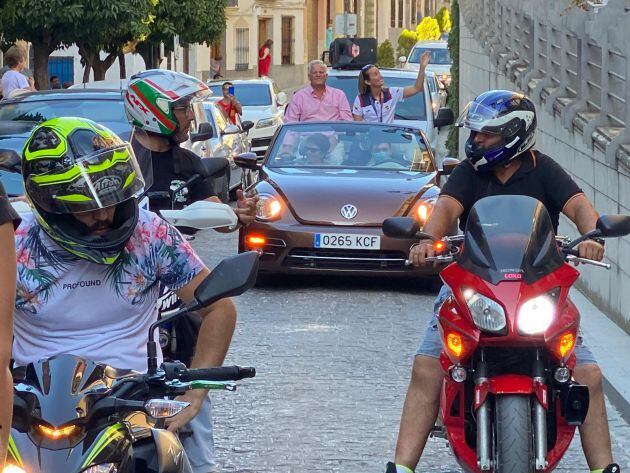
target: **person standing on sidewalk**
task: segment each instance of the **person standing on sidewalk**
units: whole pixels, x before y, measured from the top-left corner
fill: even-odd
[[[13,385],[12,377],[9,369],[11,357],[13,330],[13,307],[15,303],[17,273],[14,240],[14,229],[20,224],[20,219],[9,203],[4,188],[0,182],[0,252],[3,258],[3,262],[0,266],[0,398],[5,400],[12,399]],[[11,426],[12,402],[1,402],[0,407],[0,470],[4,468],[8,439]]]
[[[425,69],[431,58],[430,52],[426,51],[421,58],[419,71],[414,85],[405,87],[385,87],[384,80],[377,66],[369,64],[362,68],[359,75],[358,88],[359,93],[354,102],[352,112],[355,121],[362,121],[382,123],[393,123],[397,104],[402,100],[422,92],[424,88]]]
[[[267,39],[260,49],[258,56],[258,73],[259,77],[265,77],[269,76],[270,69],[271,63],[271,47],[273,43],[272,39]]]
[[[308,63],[308,76],[310,84],[294,94],[285,111],[285,123],[296,122],[321,121],[335,121],[352,120],[349,103],[343,91],[326,85],[328,75],[326,65],[321,60],[313,60]]]
[[[26,51],[20,45],[15,45],[10,47],[4,55],[4,59],[10,69],[2,76],[1,82],[2,94],[5,99],[13,96],[16,91],[36,91],[33,77],[25,77],[22,73],[26,66]]]

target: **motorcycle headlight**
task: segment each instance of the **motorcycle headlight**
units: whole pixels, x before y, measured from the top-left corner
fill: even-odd
[[[554,319],[556,307],[556,303],[553,298],[546,294],[531,299],[522,304],[519,311],[517,323],[518,331],[523,334],[528,335],[542,334],[548,329]]]
[[[477,327],[482,330],[493,333],[501,333],[506,327],[506,320],[505,313],[502,306],[495,301],[470,289],[465,289],[463,293],[467,303],[468,308]]]
[[[271,117],[267,118],[259,119],[256,125],[256,128],[261,128],[272,127],[276,125],[278,120],[274,117]]]
[[[279,219],[284,209],[284,205],[280,198],[278,197],[266,194],[260,194],[256,209],[256,216],[259,220],[270,221]]]
[[[4,467],[2,471],[2,473],[26,473],[24,469],[16,465],[11,463],[7,463]]]
[[[117,464],[111,463],[105,463],[101,464],[95,465],[83,470],[83,473],[117,473],[118,468]]]

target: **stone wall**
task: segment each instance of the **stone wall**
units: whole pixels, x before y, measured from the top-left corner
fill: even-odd
[[[481,92],[490,89],[519,90],[529,95],[536,103],[538,112],[537,148],[555,159],[569,172],[601,214],[630,214],[630,79],[630,63],[627,46],[630,42],[630,6],[622,0],[612,0],[597,12],[578,9],[564,10],[563,2],[504,0],[460,0],[460,108]],[[613,268],[609,271],[591,266],[580,266],[582,274],[578,286],[613,320],[630,334],[630,237],[607,240],[606,258]],[[572,223],[563,216],[559,233],[577,236]],[[467,136],[462,130],[460,140],[462,146]]]

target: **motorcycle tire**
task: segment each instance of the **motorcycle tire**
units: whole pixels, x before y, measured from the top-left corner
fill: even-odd
[[[496,444],[495,467],[493,471],[497,473],[535,473],[534,458],[534,450],[532,430],[532,421],[530,401],[529,396],[504,396],[498,395],[495,400],[495,440]]]

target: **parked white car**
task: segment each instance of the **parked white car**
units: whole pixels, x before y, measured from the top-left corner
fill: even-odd
[[[254,122],[254,126],[249,131],[249,137],[251,144],[251,151],[262,157],[265,153],[276,131],[283,122],[284,110],[288,101],[286,93],[280,90],[276,83],[271,78],[260,78],[257,79],[230,80],[234,87],[234,94],[241,104],[243,109],[242,120]],[[226,80],[208,82],[214,97],[222,98],[222,85]]]
[[[425,71],[434,72],[439,80],[447,87],[451,84],[451,69],[452,62],[446,41],[418,41],[412,49],[408,57],[401,56],[399,60],[403,65],[403,70],[418,71],[420,59],[423,53],[428,50],[431,54],[431,59]]]
[[[452,124],[452,112],[444,110],[442,116],[450,114],[451,120],[437,117],[441,110],[434,111],[432,104],[432,94],[425,79],[424,92],[403,100],[397,105],[394,123],[419,129],[424,132],[432,148],[436,149],[437,145],[439,126],[444,126]],[[337,69],[329,69],[327,85],[340,89],[345,93],[351,108],[358,93],[358,82],[359,70]],[[387,87],[404,87],[413,85],[417,77],[417,72],[395,69],[379,68]]]
[[[432,106],[435,117],[441,107],[446,107],[447,97],[447,93],[445,87],[441,81],[439,81],[435,73],[427,71],[425,74],[427,83],[431,94],[432,102]]]

